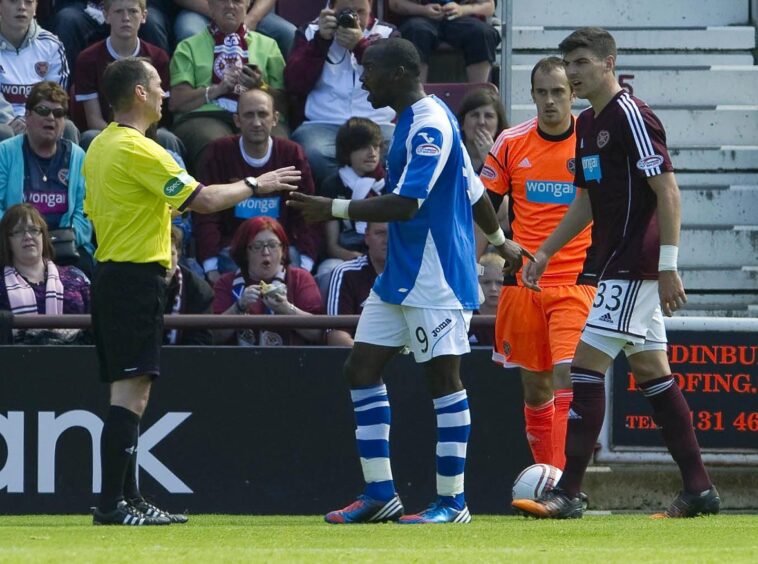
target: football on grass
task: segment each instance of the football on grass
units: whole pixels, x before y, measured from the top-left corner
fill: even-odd
[[[562,470],[547,464],[535,464],[524,469],[517,477],[514,482],[512,490],[512,499],[536,499],[546,492],[552,490],[562,475]]]

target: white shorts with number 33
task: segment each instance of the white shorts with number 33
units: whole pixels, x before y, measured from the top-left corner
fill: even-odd
[[[462,355],[470,351],[468,332],[473,311],[467,310],[430,309],[392,304],[382,301],[372,290],[360,316],[354,341],[389,347],[410,347],[417,363],[423,363],[435,357],[446,355]]]
[[[598,285],[597,293],[588,317],[581,340],[614,358],[623,349],[628,356],[646,350],[666,350],[667,340],[656,280],[602,280]]]

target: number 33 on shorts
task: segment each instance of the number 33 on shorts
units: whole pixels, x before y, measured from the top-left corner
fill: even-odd
[[[644,339],[648,333],[648,329],[656,316],[663,317],[660,309],[657,280],[606,280],[599,283],[596,296],[586,324],[588,328],[599,329],[605,332],[619,333]]]

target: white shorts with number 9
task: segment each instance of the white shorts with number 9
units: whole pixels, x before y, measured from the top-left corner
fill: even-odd
[[[435,357],[446,355],[462,355],[470,351],[468,333],[472,312],[468,310],[431,309],[392,304],[382,301],[372,290],[360,316],[355,336],[355,341],[381,346],[398,347],[408,346],[412,350],[417,363],[423,363]]]
[[[594,347],[614,357],[623,349],[628,356],[646,350],[666,350],[667,340],[656,280],[604,280],[599,282],[596,296],[589,314],[581,340]]]

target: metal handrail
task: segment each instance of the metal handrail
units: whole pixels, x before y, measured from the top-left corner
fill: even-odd
[[[201,314],[174,314],[164,316],[164,324],[166,329],[302,329],[324,328],[341,329],[352,329],[356,327],[359,315],[308,315],[223,315]],[[91,315],[72,314],[68,315],[29,315],[13,316],[12,327],[18,329],[87,329],[91,327]],[[471,325],[473,329],[493,327],[495,317],[491,315],[477,315],[472,318]]]

